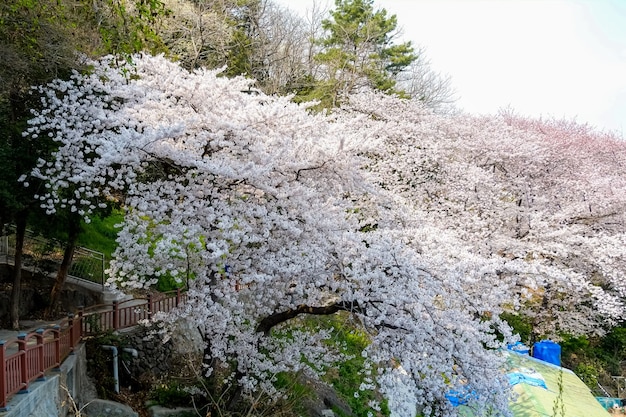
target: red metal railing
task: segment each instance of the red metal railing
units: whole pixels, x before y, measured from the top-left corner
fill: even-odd
[[[6,341],[0,340],[0,412],[7,410],[7,401],[17,393],[27,393],[30,382],[43,379],[46,372],[59,368],[61,364],[72,352],[84,336],[132,327],[138,324],[141,320],[150,318],[153,312],[169,312],[186,301],[186,294],[178,290],[174,293],[161,294],[157,297],[149,296],[144,299],[135,299],[119,303],[115,302],[110,305],[100,305],[91,307],[87,310],[80,309],[77,314],[71,314],[57,325],[45,330],[41,329],[27,334],[20,334],[17,338]]]
[[[167,313],[186,301],[187,294],[179,290],[166,293],[162,293],[155,296],[150,294],[145,298],[136,298],[121,302],[114,302],[108,305],[96,305],[84,310],[79,310],[78,315],[81,319],[82,326],[81,330],[83,335],[92,335],[132,327],[136,325],[143,320],[150,319],[153,313],[159,312],[163,312]]]

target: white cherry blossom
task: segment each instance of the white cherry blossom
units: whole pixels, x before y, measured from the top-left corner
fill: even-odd
[[[546,333],[563,329],[582,331],[623,316],[625,243],[624,230],[624,143],[559,124],[532,123],[512,116],[434,115],[413,102],[367,92],[352,96],[347,105],[331,114],[312,114],[286,97],[269,97],[255,90],[250,79],[221,77],[219,71],[198,70],[190,73],[161,57],[135,56],[131,64],[109,57],[93,63],[93,71],[41,87],[42,110],[35,113],[24,135],[52,137],[60,145],[52,161],[41,161],[32,175],[45,180],[46,188],[38,197],[49,213],[65,205],[87,216],[111,198],[122,200],[126,213],[109,273],[112,282],[122,288],[147,288],[166,275],[188,286],[189,302],[164,321],[192,318],[204,335],[210,360],[236,361],[235,381],[247,392],[263,389],[273,393],[272,378],[279,372],[300,370],[313,376],[340,357],[325,342],[330,333],[297,328],[299,316],[351,311],[372,338],[364,354],[377,387],[387,396],[394,415],[412,416],[417,408],[447,416],[457,412],[444,397],[452,389],[470,390],[476,408],[493,407],[506,415],[507,389],[499,367],[502,360],[498,349],[513,337],[498,317],[503,310],[525,308],[543,294],[567,294],[569,305],[557,298],[550,301],[567,308],[546,324]],[[291,328],[289,338],[269,336]],[[578,164],[579,153],[589,160]]]

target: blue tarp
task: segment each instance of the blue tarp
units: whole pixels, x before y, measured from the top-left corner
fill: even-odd
[[[466,404],[471,400],[477,398],[476,392],[472,391],[473,392],[454,390],[450,390],[446,395],[446,397],[454,407],[458,407],[458,406]]]
[[[524,383],[533,386],[541,387],[547,389],[545,381],[541,375],[535,372],[527,372],[520,370],[516,372],[507,373],[507,376],[509,380],[509,385],[513,386],[520,383]]]

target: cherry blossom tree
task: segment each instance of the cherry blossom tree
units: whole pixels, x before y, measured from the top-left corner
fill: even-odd
[[[250,79],[221,77],[219,72],[200,69],[190,73],[161,57],[135,56],[131,64],[109,57],[93,63],[93,71],[41,87],[43,110],[35,113],[25,134],[32,138],[47,135],[59,143],[53,161],[41,161],[32,175],[46,182],[46,189],[37,196],[49,213],[63,207],[87,217],[108,199],[121,199],[127,211],[109,273],[119,288],[148,288],[165,275],[188,285],[189,302],[165,321],[185,317],[194,321],[205,336],[208,374],[229,363],[233,368],[229,379],[244,394],[264,391],[276,395],[272,382],[278,373],[291,370],[317,376],[342,355],[328,340],[330,332],[301,325],[305,315],[353,314],[372,341],[364,351],[368,381],[361,389],[377,388],[387,399],[394,415],[414,416],[416,408],[435,415],[454,415],[456,411],[444,397],[449,390],[472,390],[471,405],[480,411],[488,408],[507,414],[506,385],[499,370],[501,359],[496,332],[511,336],[498,318],[513,285],[501,275],[526,268],[523,259],[507,260],[476,249],[465,241],[469,233],[455,233],[454,224],[424,221],[429,214],[402,187],[417,185],[421,175],[448,183],[440,154],[422,155],[410,171],[384,173],[384,158],[402,148],[401,141],[441,133],[453,139],[453,128],[464,125],[405,107],[394,125],[384,120],[406,104],[377,94],[377,113],[361,108],[332,116],[315,115],[284,97],[271,97],[252,90]],[[451,199],[461,198],[462,190],[450,188]],[[430,206],[444,208],[431,197]],[[417,124],[404,132],[412,119]],[[444,193],[443,186],[431,192]]]
[[[418,103],[371,92],[350,95],[344,106],[328,116],[311,114],[285,97],[270,97],[251,89],[251,80],[224,78],[215,71],[188,72],[162,58],[136,56],[132,65],[110,57],[93,63],[93,71],[41,87],[42,111],[36,112],[25,134],[32,139],[46,135],[60,145],[53,161],[41,161],[33,175],[46,182],[46,191],[37,196],[49,212],[65,208],[87,217],[110,199],[122,199],[127,211],[110,272],[113,281],[122,288],[147,288],[164,276],[188,285],[189,302],[166,322],[185,316],[199,325],[206,342],[208,372],[217,372],[222,364],[234,364],[231,380],[244,393],[264,391],[274,395],[273,378],[282,371],[301,371],[313,376],[343,357],[328,341],[329,331],[302,326],[302,316],[353,313],[372,339],[364,354],[371,384],[385,394],[395,415],[414,415],[417,407],[443,415],[454,415],[444,393],[464,387],[476,393],[472,406],[505,410],[507,398],[501,383],[495,331],[509,335],[497,316],[504,310],[520,310],[534,318],[536,335],[558,337],[561,332],[598,333],[624,316],[626,241],[624,227],[626,145],[621,139],[572,122],[527,119],[510,114],[487,117],[433,114]]]
[[[623,272],[626,259],[624,236],[626,193],[625,181],[626,145],[620,138],[567,121],[532,120],[505,113],[497,117],[477,117],[461,114],[446,117],[432,114],[413,102],[364,92],[353,96],[338,116],[349,123],[353,133],[376,141],[365,152],[368,160],[364,166],[381,186],[410,202],[410,210],[432,227],[452,233],[471,254],[500,262],[498,280],[509,282],[508,306],[534,316],[537,335],[559,337],[560,332],[581,333],[599,333],[624,316]],[[438,233],[426,238],[434,242],[444,235]],[[454,254],[455,248],[447,248],[441,253]]]

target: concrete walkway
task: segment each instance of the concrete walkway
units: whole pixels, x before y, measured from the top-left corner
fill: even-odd
[[[0,341],[6,341],[17,338],[18,334],[23,332],[19,331],[14,331],[10,330],[0,329]]]
[[[26,334],[33,333],[39,329],[43,329],[45,330],[52,327],[58,323],[51,321],[51,322],[40,320],[24,320],[19,323],[25,328],[22,330],[16,331],[8,329],[0,329],[0,341],[7,341],[17,339],[20,334]],[[14,344],[9,350],[17,349]]]
[[[39,329],[46,329],[54,326],[57,322],[49,322],[41,320],[25,320],[20,322],[21,326],[25,329],[16,331],[8,329],[0,329],[0,340],[4,340],[7,341],[11,339],[16,339],[19,334],[28,334],[34,332]]]
[[[23,330],[16,331],[8,329],[0,329],[0,341],[6,341],[14,339],[17,339],[18,335],[23,333],[26,334],[32,333],[39,329],[47,329],[54,326],[64,319],[59,319],[51,321],[39,320],[21,320],[20,324]],[[146,304],[146,300],[142,298],[138,299],[129,298],[119,302],[122,307],[127,307],[140,306]],[[111,309],[111,305],[103,306],[102,311],[108,311]],[[120,313],[121,315],[128,314],[128,311],[125,310]],[[92,313],[101,310],[99,310],[89,312]]]

